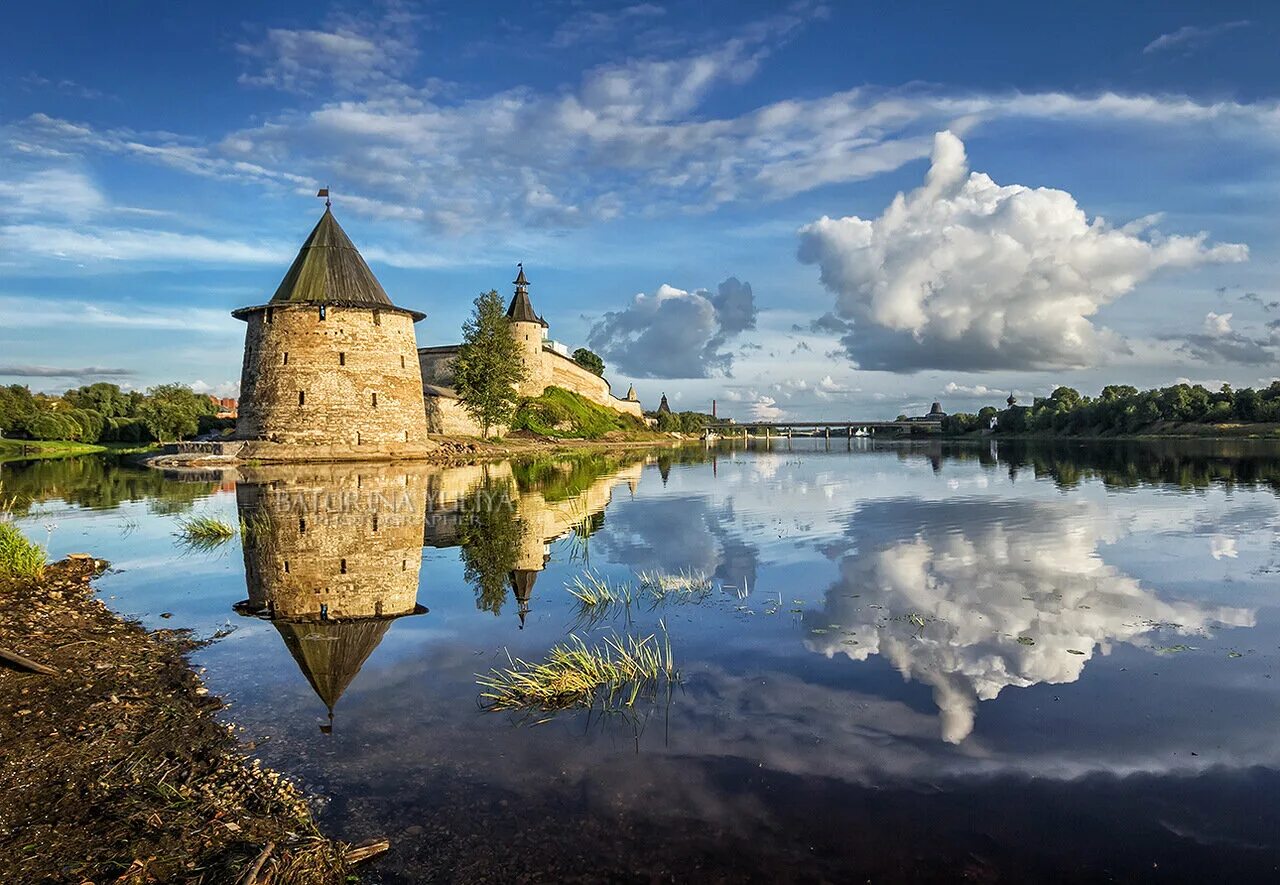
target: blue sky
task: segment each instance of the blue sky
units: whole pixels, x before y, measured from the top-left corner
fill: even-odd
[[[419,344],[453,342],[477,291],[509,291],[515,263],[523,260],[554,339],[600,350],[617,393],[631,381],[649,403],[665,390],[677,406],[746,416],[871,417],[924,410],[932,399],[955,411],[1068,383],[1093,393],[1105,382],[1270,384],[1280,343],[1278,12],[1267,4],[1009,4],[627,3],[144,4],[52,3],[10,9],[0,41],[0,381],[51,391],[102,378],[138,388],[174,379],[234,394],[244,328],[228,311],[268,298],[321,209],[314,190],[330,184],[338,216],[397,303],[425,311]]]

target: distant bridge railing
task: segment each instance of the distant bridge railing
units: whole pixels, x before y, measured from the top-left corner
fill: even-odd
[[[843,431],[850,436],[890,431],[898,433],[941,433],[941,419],[914,418],[915,419],[885,421],[881,420],[871,421],[846,419],[819,421],[721,421],[709,423],[704,426],[705,430],[727,436],[751,433],[756,434],[763,433],[767,439],[775,435],[786,437],[799,430],[816,431],[825,431],[824,435],[830,437],[832,431]]]

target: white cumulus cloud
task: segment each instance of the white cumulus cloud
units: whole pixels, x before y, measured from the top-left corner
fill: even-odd
[[[1107,351],[1124,347],[1122,340],[1090,319],[1101,307],[1118,299],[1159,270],[1246,260],[1247,246],[1209,243],[1204,233],[1191,236],[1163,235],[1140,222],[1116,229],[1100,218],[1090,219],[1069,193],[1055,189],[996,184],[987,174],[969,171],[963,142],[948,130],[935,135],[931,165],[923,186],[908,194],[898,194],[878,219],[823,217],[800,230],[799,260],[820,266],[822,282],[837,295],[835,315],[854,324],[842,339],[850,358],[864,369],[914,371],[927,368],[973,370],[1075,368],[1097,363]]]
[[[715,293],[702,289],[690,292],[663,283],[653,295],[639,293],[625,309],[606,313],[589,332],[589,345],[608,361],[634,377],[701,378],[717,373],[729,374],[733,360],[733,353],[723,349],[729,340],[744,331],[755,328],[757,309],[751,285],[732,276],[719,284]]]

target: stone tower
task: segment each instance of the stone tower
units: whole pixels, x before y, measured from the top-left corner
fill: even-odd
[[[534,312],[528,293],[528,281],[520,263],[517,278],[513,281],[516,288],[507,313],[512,332],[520,348],[525,369],[525,377],[517,389],[518,395],[531,397],[540,395],[551,382],[543,355],[543,342],[547,336],[548,323]]]
[[[242,456],[267,460],[410,457],[431,447],[425,437],[427,430],[414,326],[425,314],[395,306],[327,206],[269,303],[233,310],[233,316],[247,323],[236,438],[249,442]]]

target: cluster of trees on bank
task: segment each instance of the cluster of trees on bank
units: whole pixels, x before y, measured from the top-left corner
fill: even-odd
[[[671,412],[661,412],[653,411],[645,413],[647,417],[654,418],[657,422],[656,429],[661,432],[678,432],[694,434],[701,433],[708,423],[715,419],[710,414],[693,411]]]
[[[1049,397],[1037,397],[1030,406],[1015,406],[1003,409],[988,405],[975,414],[959,413],[948,415],[942,422],[942,432],[956,434],[989,429],[993,417],[997,419],[995,433],[1053,433],[1067,435],[1113,435],[1139,433],[1162,423],[1197,423],[1208,424],[1280,422],[1280,384],[1280,380],[1263,389],[1247,388],[1236,390],[1226,383],[1217,391],[1211,391],[1201,385],[1180,384],[1143,391],[1128,385],[1105,386],[1097,397],[1084,396],[1072,388],[1063,386],[1055,389]]]
[[[143,391],[125,391],[115,384],[100,382],[68,390],[60,395],[34,393],[24,385],[0,386],[0,431],[5,437],[38,440],[67,440],[87,443],[167,441],[188,438],[216,426],[214,417],[219,409],[208,397],[180,384],[164,384]]]

